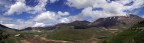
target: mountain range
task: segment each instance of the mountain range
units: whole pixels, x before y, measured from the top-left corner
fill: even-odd
[[[57,24],[53,26],[37,27],[29,27],[22,30],[34,30],[32,29],[39,30],[52,30],[58,28],[56,27],[65,26],[71,26],[75,29],[84,29],[94,27],[98,27],[111,28],[127,28],[134,24],[143,20],[144,20],[144,19],[136,15],[131,14],[127,16],[116,16],[103,18],[97,19],[97,20],[93,22],[83,21],[76,21],[69,23],[63,23]],[[9,28],[5,26],[0,24],[0,28]]]
[[[115,16],[111,17],[101,18],[98,19],[93,22],[83,21],[76,21],[69,23],[63,23],[57,24],[53,26],[37,27],[29,27],[22,30],[34,30],[32,29],[39,30],[52,30],[58,28],[56,27],[67,26],[71,26],[75,29],[84,29],[93,27],[104,28],[111,28],[116,29],[114,28],[119,29],[124,28],[128,28],[134,24],[143,20],[144,20],[144,19],[136,15],[130,14],[127,16]]]
[[[122,40],[125,39],[129,39],[129,37],[132,38],[139,37],[139,35],[142,40],[143,36],[143,28],[142,30],[138,29],[140,31],[135,30],[135,28],[139,27],[143,27],[144,21],[143,21],[144,19],[136,15],[133,15],[131,14],[127,16],[117,16],[102,18],[98,19],[93,22],[83,21],[76,21],[69,23],[62,23],[51,26],[39,27],[29,27],[22,30],[16,30],[5,26],[1,24],[0,25],[0,31],[1,35],[0,33],[1,39],[0,37],[0,42],[2,42],[3,38],[5,42],[9,42],[13,41],[12,43],[14,43],[18,42],[18,43],[21,43],[19,42],[17,41],[20,41],[20,39],[28,40],[29,41],[33,43],[35,43],[35,41],[39,41],[38,42],[41,43],[41,41],[39,40],[44,40],[43,39],[44,38],[42,37],[47,38],[49,38],[45,40],[52,39],[56,41],[57,39],[62,40],[71,40],[86,39],[87,41],[91,39],[88,38],[94,38],[102,40],[104,39],[104,40],[108,38],[110,38],[110,42],[112,42],[116,40],[117,41],[122,41],[120,40],[122,36]],[[114,37],[111,35],[115,35],[118,34],[118,35]],[[139,38],[137,38],[136,41],[139,41]],[[134,29],[133,31],[131,27],[134,27]],[[43,42],[42,43],[45,42],[49,42],[47,41],[42,41]],[[111,30],[113,29],[118,29],[116,30]],[[124,29],[123,31],[119,29]],[[18,38],[17,35],[20,35]],[[136,37],[131,37],[131,36],[135,36]],[[120,33],[118,32],[122,32],[122,34]],[[93,41],[97,41],[99,40],[95,40]],[[101,29],[104,28],[106,29]],[[106,42],[108,41],[103,41]],[[42,38],[42,39],[39,39],[41,38]],[[16,41],[16,42],[13,42],[15,41]],[[114,43],[116,43],[115,41]],[[97,28],[99,29],[96,29]],[[140,34],[137,34],[138,33]],[[111,39],[112,38],[114,39]]]

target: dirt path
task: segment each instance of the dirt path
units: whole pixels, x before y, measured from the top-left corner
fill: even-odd
[[[22,43],[73,43],[71,42],[59,40],[49,40],[44,37],[40,37],[39,36],[29,39],[22,40]]]
[[[69,41],[57,40],[50,40],[44,37],[36,36],[32,38],[28,38],[24,40],[22,40],[22,43],[85,43],[85,40],[84,42],[82,41],[83,42],[79,41],[73,42]],[[97,39],[93,38],[89,40],[90,42],[88,43],[97,43]]]
[[[22,43],[32,43],[26,40],[22,40]]]
[[[40,39],[45,41],[50,42],[61,43],[68,43],[68,41],[56,40],[49,40],[44,37],[40,37]]]

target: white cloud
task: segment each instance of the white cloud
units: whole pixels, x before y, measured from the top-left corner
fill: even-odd
[[[119,1],[115,1],[117,2],[124,5],[132,2],[132,1],[136,1],[134,0],[117,0]]]
[[[69,12],[64,12],[58,11],[58,15],[63,16],[68,16],[69,14]]]
[[[18,29],[24,29],[24,28],[33,26],[35,22],[34,22],[30,20],[26,21],[24,20],[18,19],[17,18],[16,23],[13,24],[17,25],[13,28]]]
[[[1,10],[0,11],[4,11],[8,10],[8,9],[12,3],[11,2],[10,4],[11,0],[0,0],[0,9],[3,9]]]
[[[71,22],[70,19],[66,18],[63,18],[59,20],[60,22],[58,23],[70,23]]]
[[[48,11],[46,12],[44,12],[40,14],[35,17],[32,18],[28,20],[16,19],[10,19],[10,20],[9,22],[9,18],[6,18],[0,17],[1,24],[7,25],[5,26],[12,28],[21,30],[19,29],[23,29],[27,27],[38,27],[36,26],[41,27],[51,25],[53,25],[59,23],[67,23],[71,21],[66,17],[70,17],[68,15],[70,14],[68,12],[64,12],[58,11],[61,13],[56,12]],[[63,14],[65,15],[62,15]],[[63,18],[63,16],[64,16],[64,17]],[[11,21],[12,20],[14,21]],[[6,21],[6,22],[5,23],[5,21]],[[9,24],[11,25],[8,25]]]
[[[41,13],[46,11],[45,7],[48,1],[49,0],[37,0],[39,1],[38,5],[37,5],[34,7],[32,7],[33,10],[29,12],[34,14],[37,13]]]
[[[10,28],[15,28],[16,25],[14,24],[2,24]]]
[[[109,4],[112,4],[112,3],[109,3],[107,1],[110,1],[110,0],[83,0],[82,2],[81,0],[67,0],[67,3],[66,3],[68,6],[70,6],[70,7],[76,7],[76,8],[86,8],[86,7],[92,7],[93,5],[94,7],[109,7],[109,6],[104,6]],[[130,9],[135,9],[144,6],[143,4],[144,4],[144,1],[143,0],[115,0],[115,1],[111,1],[111,2],[113,2],[114,6],[119,6],[119,5],[126,5],[126,4],[130,4],[132,2],[133,2],[132,5],[129,6],[123,6],[125,8],[130,10]],[[119,5],[117,5],[119,3]],[[114,3],[115,3],[115,4]],[[116,3],[117,3],[117,4]],[[115,4],[116,4],[116,5]]]
[[[15,19],[15,21],[12,21],[10,24],[9,21],[2,22],[1,24],[2,24],[8,27],[15,29],[19,29],[19,30],[23,29],[27,27],[31,27],[36,23],[30,20],[26,21],[21,19]]]
[[[54,3],[55,2],[60,0],[50,0],[50,3]]]
[[[124,11],[129,10],[129,11],[142,7],[144,7],[144,1],[142,0],[120,0],[111,1],[110,3],[108,2],[106,1],[108,0],[82,0],[84,1],[78,0],[68,0],[68,2],[66,4],[71,7],[74,7],[78,9],[82,9],[83,8],[82,12],[78,15],[83,15],[83,17],[81,16],[83,18],[81,18],[78,16],[76,16],[76,18],[83,19],[83,21],[85,17],[89,17],[89,16],[93,18],[91,19],[97,20],[95,19],[101,18],[115,16],[126,16],[128,13]],[[101,8],[103,10],[94,10],[98,8]],[[130,4],[130,3],[133,4],[131,5],[127,5],[125,4]],[[133,1],[134,3],[131,3],[132,2]]]
[[[15,4],[11,5],[10,9],[6,12],[6,15],[11,15],[15,13],[20,13],[25,12],[30,10],[32,9],[24,4],[26,3],[20,2],[16,2]]]
[[[46,25],[44,23],[40,23],[36,22],[34,26],[31,27],[44,27]]]
[[[93,0],[66,0],[69,2],[65,3],[71,7],[82,8],[84,8],[90,6],[91,6],[96,2]]]
[[[94,12],[92,7],[86,7],[88,8],[84,8],[81,13],[82,14],[79,14],[84,16],[82,19],[85,17],[92,17],[93,20],[91,21],[93,21],[99,18],[103,18],[113,16],[126,16],[126,13],[122,12],[116,11],[112,9],[112,12],[111,9],[105,9],[105,11],[96,11],[98,10],[95,11]]]
[[[39,2],[36,6],[32,7],[26,5],[25,0],[17,0],[16,3],[10,6],[8,11],[4,13],[6,14],[4,15],[13,15],[15,13],[19,14],[25,12],[34,14],[41,13],[46,11],[45,7],[47,3],[48,0],[38,0]]]
[[[144,7],[144,1],[142,0],[134,0],[134,3],[130,6],[126,6],[126,9],[131,10],[138,9],[136,8]]]
[[[58,17],[55,12],[48,11],[43,13],[42,13],[37,16],[35,16],[37,17],[33,20],[41,22],[52,20],[56,20]]]
[[[15,29],[24,29],[24,28],[33,26],[35,22],[31,20],[28,20],[16,19],[8,17],[0,16],[0,24],[2,24],[8,27]]]
[[[48,12],[44,12],[38,15],[34,18],[35,21],[40,22],[55,21],[61,19],[66,16],[69,16],[69,12],[64,12],[58,11],[58,12],[46,11]]]

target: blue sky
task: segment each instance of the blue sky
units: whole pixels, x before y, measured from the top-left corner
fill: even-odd
[[[144,1],[142,0],[0,0],[0,23],[9,27],[17,29],[22,29],[28,27],[40,27],[52,25],[59,23],[69,23],[77,20],[81,21],[86,20],[91,22],[97,20],[95,19],[101,18],[115,16],[126,16],[128,14],[134,14],[138,15],[142,17],[144,17]]]

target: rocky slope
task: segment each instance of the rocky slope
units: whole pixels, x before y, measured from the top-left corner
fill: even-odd
[[[32,30],[33,29],[40,30],[44,29],[45,30],[52,30],[58,28],[56,27],[67,26],[71,26],[76,29],[84,29],[94,27],[98,27],[102,28],[100,27],[109,28],[118,28],[116,29],[123,28],[128,28],[134,24],[140,21],[144,20],[144,19],[136,15],[131,14],[127,16],[118,16],[103,18],[97,19],[97,20],[93,22],[83,21],[76,21],[69,23],[63,23],[57,24],[53,26],[39,27],[30,27],[23,30]]]
[[[144,20],[144,19],[136,15],[129,14],[131,15],[127,16],[117,16],[113,17],[101,18],[91,23],[90,24],[90,25],[95,27],[99,27],[112,28],[127,28],[134,24],[143,20]]]

